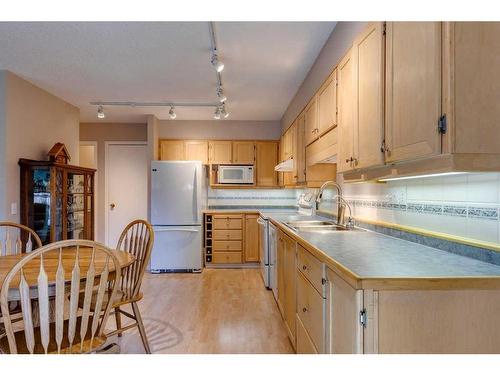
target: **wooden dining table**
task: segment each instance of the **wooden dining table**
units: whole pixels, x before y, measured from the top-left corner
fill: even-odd
[[[43,254],[44,269],[47,274],[48,280],[55,280],[55,277],[59,261],[59,250],[54,250]],[[0,257],[0,288],[1,288],[9,272],[15,264],[28,254],[18,254]],[[29,286],[34,287],[37,285],[37,281],[40,270],[40,258],[35,258],[23,268],[24,275]],[[76,248],[67,248],[62,251],[61,256],[63,266],[65,273],[65,280],[70,281],[76,257]],[[80,247],[78,250],[78,256],[81,275],[84,278],[91,262],[92,254],[92,248],[88,247]],[[119,250],[111,250],[118,260],[119,264],[122,269],[134,264],[135,256],[127,252]],[[16,275],[11,282],[11,291],[9,291],[9,300],[15,301],[19,299],[19,295],[17,285],[19,285],[19,275]],[[102,252],[96,251],[94,263],[97,272],[104,267],[106,259],[106,255]],[[114,266],[112,261],[108,259],[108,264],[110,273],[114,272]]]

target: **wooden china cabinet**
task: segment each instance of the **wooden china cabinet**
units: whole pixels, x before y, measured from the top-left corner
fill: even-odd
[[[21,223],[33,229],[38,234],[44,245],[56,241],[70,239],[81,239],[94,240],[94,169],[86,168],[67,164],[69,156],[63,144],[56,144],[49,153],[50,161],[39,161],[24,159],[19,160],[21,179],[20,205]]]

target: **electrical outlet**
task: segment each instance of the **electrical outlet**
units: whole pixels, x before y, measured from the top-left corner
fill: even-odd
[[[11,215],[17,215],[17,203],[15,202],[13,203],[11,203]]]

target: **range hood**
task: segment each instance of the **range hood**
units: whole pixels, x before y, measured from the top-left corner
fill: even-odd
[[[294,162],[293,158],[290,158],[286,160],[275,166],[274,170],[280,172],[293,172],[294,170]]]

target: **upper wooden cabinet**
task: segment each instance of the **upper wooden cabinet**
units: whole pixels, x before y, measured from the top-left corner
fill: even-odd
[[[256,182],[257,186],[266,186],[273,187],[277,186],[278,182],[277,172],[275,172],[274,168],[278,163],[278,143],[274,141],[258,141],[255,143],[256,147]]]
[[[305,134],[305,114],[302,112],[297,119],[296,122],[295,138],[293,155],[294,153],[294,174],[295,182],[299,184],[306,182],[305,146],[306,147],[304,138]]]
[[[209,164],[231,164],[233,159],[232,158],[232,141],[209,141]]]
[[[414,159],[437,154],[441,152],[440,147],[441,138],[438,129],[438,122],[442,114],[441,103],[442,24],[438,22],[388,22],[386,26],[386,123],[385,127],[386,161],[393,162]]]
[[[354,118],[352,122],[353,128],[353,160],[351,164],[351,168],[367,168],[384,164],[384,155],[382,151],[384,131],[384,39],[382,22],[369,23],[367,28],[353,42],[353,59],[355,70],[355,76],[354,80],[356,89],[353,94],[353,100]]]
[[[318,105],[318,135],[321,135],[337,125],[337,70],[335,69],[318,91],[317,97]]]
[[[338,172],[344,172],[353,169],[354,151],[354,135],[356,104],[356,86],[355,82],[356,72],[355,60],[351,49],[344,57],[339,64],[338,69],[338,89],[339,111],[338,140],[338,151],[337,164]]]
[[[238,164],[255,164],[255,143],[252,141],[233,141],[233,145],[232,154],[233,163]]]
[[[160,160],[184,160],[184,140],[160,140]]]
[[[305,133],[306,145],[311,143],[318,138],[319,133],[318,124],[318,105],[317,96],[314,96],[305,109]]]
[[[185,157],[184,160],[195,160],[200,161],[204,164],[208,164],[208,141],[199,140],[201,141],[193,140],[185,141],[184,146]]]

